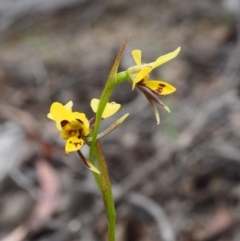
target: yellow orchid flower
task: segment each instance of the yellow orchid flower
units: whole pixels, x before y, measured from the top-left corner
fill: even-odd
[[[155,62],[144,64],[141,63],[141,51],[139,50],[133,50],[132,53],[134,59],[136,64],[137,64],[138,69],[136,69],[136,73],[133,74],[133,79],[134,77],[132,89],[137,85],[135,84],[140,84],[147,87],[148,88],[156,94],[161,95],[165,95],[173,93],[176,89],[176,88],[165,82],[157,80],[148,80],[148,75],[149,77],[150,72],[159,66],[169,61],[177,56],[181,49],[179,46],[175,51],[159,57],[160,58],[157,58]]]
[[[72,107],[73,105],[72,100],[65,105],[60,104],[62,103],[56,102],[55,102],[51,105],[50,110],[50,114],[49,112],[48,117],[56,122],[56,126],[60,132],[60,135],[62,138],[67,140],[65,148],[66,155],[70,152],[79,150],[84,144],[84,142],[83,138],[89,134],[89,121],[84,113],[74,112],[72,112]]]
[[[60,104],[62,103],[56,102],[53,103],[50,108],[50,113],[46,116],[50,119],[56,122],[56,126],[60,133],[61,138],[66,139],[65,152],[67,155],[69,152],[78,151],[82,148],[85,143],[85,138],[89,135],[90,131],[90,123],[85,114],[84,113],[74,112],[72,110],[73,103],[74,102],[70,101],[65,105]],[[121,105],[114,102],[108,103],[105,109],[103,114],[103,118],[107,118],[116,113],[119,109]],[[99,100],[93,99],[91,102],[91,106],[94,112],[96,113],[99,104]],[[84,163],[88,165],[86,166],[93,171],[99,173],[99,171],[89,162],[85,160]]]
[[[137,86],[141,90],[146,97],[150,104],[155,114],[157,120],[157,124],[160,124],[160,119],[159,114],[156,107],[155,108],[154,102],[159,104],[169,112],[171,111],[165,104],[158,99],[155,95],[159,96],[160,95],[167,95],[173,93],[177,89],[169,84],[163,81],[159,80],[148,80],[150,74],[152,70],[176,57],[182,48],[178,47],[175,51],[159,57],[153,62],[146,64],[142,64],[141,59],[141,50],[133,50],[132,52],[133,58],[137,66],[130,67],[128,70],[129,75],[132,82],[132,90]]]

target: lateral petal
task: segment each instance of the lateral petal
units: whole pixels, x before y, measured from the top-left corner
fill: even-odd
[[[176,88],[173,86],[163,81],[155,80],[148,80],[150,81],[146,80],[148,81],[143,81],[143,85],[145,86],[155,93],[155,94],[160,95],[168,95],[176,91]]]
[[[103,118],[107,118],[113,115],[120,109],[121,105],[115,102],[110,102],[112,103],[107,103],[107,104],[103,112],[102,117]],[[99,102],[100,100],[95,98],[93,99],[92,99],[90,104],[93,111],[94,112],[96,113],[98,108]]]
[[[135,88],[136,84],[145,78],[148,77],[149,73],[152,71],[152,67],[150,66],[146,66],[142,68],[136,76],[135,80],[133,81],[132,90]]]

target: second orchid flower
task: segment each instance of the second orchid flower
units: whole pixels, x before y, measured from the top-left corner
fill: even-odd
[[[161,56],[151,63],[143,64],[141,58],[141,50],[133,50],[132,53],[136,65],[131,67],[127,71],[127,75],[132,83],[132,89],[136,87],[140,89],[145,96],[149,102],[155,114],[157,120],[157,124],[161,123],[160,122],[160,117],[157,109],[155,103],[159,104],[169,112],[170,110],[163,102],[156,97],[162,95],[168,95],[174,92],[176,88],[166,82],[159,80],[149,80],[149,75],[154,69],[176,57],[180,51],[180,47],[174,51],[165,55]]]

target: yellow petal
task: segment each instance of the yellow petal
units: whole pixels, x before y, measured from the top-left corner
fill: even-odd
[[[176,88],[169,84],[163,81],[153,80],[149,80],[151,81],[143,81],[143,85],[144,85],[156,94],[159,95],[167,95],[172,93],[176,91]]]
[[[80,139],[75,136],[71,137],[66,141],[65,151],[67,155],[70,152],[76,151],[80,149],[81,149],[81,148],[84,144],[84,140],[80,138]]]
[[[66,109],[62,104],[58,102],[55,102],[51,105],[50,110],[50,117],[57,122],[57,121],[68,120],[69,122],[73,119],[72,116],[72,112]],[[49,115],[48,116],[49,118]]]
[[[132,53],[134,60],[137,65],[141,65],[141,51],[139,50],[133,50]]]
[[[48,112],[47,117],[52,120],[53,120],[53,118],[50,112],[49,114]]]
[[[136,84],[148,76],[148,74],[152,71],[152,67],[148,66],[144,66],[146,67],[142,67],[144,68],[140,70],[135,79],[133,82],[132,90],[134,89]]]
[[[60,131],[62,131],[61,122],[56,122],[56,128]]]
[[[107,104],[102,115],[102,118],[107,118],[113,115],[120,109],[121,105],[115,102],[110,102],[112,103],[107,103]]]
[[[73,102],[71,101],[70,101],[65,105],[64,106],[67,110],[72,111]]]
[[[70,101],[65,105],[64,106],[60,103],[56,102],[51,105],[54,107],[50,107],[54,109],[56,108],[56,103],[58,103],[57,106],[57,108],[61,108],[63,107],[59,107],[59,104],[65,108],[67,110],[71,112],[72,110],[73,103],[74,102]],[[50,113],[48,113],[47,117],[52,120],[55,120],[51,112],[51,111],[50,109]]]
[[[165,55],[159,57],[152,66],[153,68],[153,69],[169,61],[177,56],[181,49],[179,46],[175,51],[172,52]]]
[[[85,114],[84,113],[74,112],[72,114],[74,119],[78,121],[80,122],[78,123],[80,123],[83,130],[83,135],[86,136],[89,134],[89,120],[87,119]]]
[[[100,100],[95,98],[93,100],[92,98],[90,105],[94,113],[96,113],[98,109],[99,102]]]
[[[103,118],[107,118],[113,115],[120,109],[121,105],[115,102],[110,102],[112,103],[107,103],[107,104],[103,112],[102,117]],[[99,99],[93,98],[95,99],[92,99],[90,104],[93,111],[94,112],[96,113],[98,108],[99,103]]]

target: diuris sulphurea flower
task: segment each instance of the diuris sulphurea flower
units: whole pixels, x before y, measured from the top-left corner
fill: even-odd
[[[58,102],[54,102],[50,108],[50,113],[47,115],[49,119],[55,121],[57,129],[60,131],[60,137],[66,140],[65,149],[65,153],[69,155],[69,152],[77,151],[83,159],[82,155],[79,151],[84,145],[91,130],[91,123],[88,119],[84,113],[76,112],[72,112],[73,102],[69,101],[65,106]],[[117,112],[121,106],[121,105],[114,102],[107,104],[105,108],[103,113],[102,118],[107,118],[111,116]],[[94,112],[96,112],[98,107],[99,101],[98,99],[93,99],[91,102],[91,106]],[[99,172],[91,163],[84,159],[84,162],[88,168],[95,172]],[[119,124],[117,121],[117,126]]]
[[[145,64],[142,64],[141,57],[141,50],[133,50],[132,52],[133,58],[136,64],[135,66],[131,67],[127,70],[129,78],[132,82],[132,89],[136,87],[140,89],[145,96],[149,102],[155,114],[157,120],[157,124],[160,124],[160,119],[159,114],[156,107],[154,103],[156,103],[160,105],[164,108],[170,113],[170,110],[163,102],[156,97],[162,95],[168,95],[176,91],[176,88],[169,84],[163,81],[159,80],[149,80],[149,75],[154,69],[176,57],[180,51],[180,47],[174,51],[165,55],[159,57],[153,62]]]

